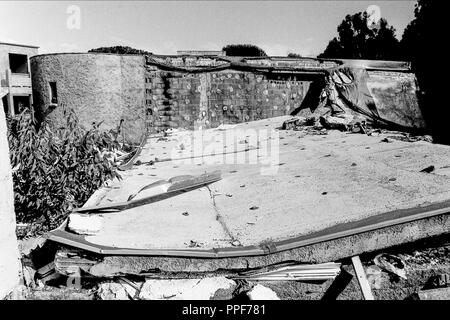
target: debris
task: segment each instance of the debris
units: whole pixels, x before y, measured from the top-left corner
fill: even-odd
[[[189,213],[187,212],[183,212],[182,215],[185,216],[189,216]]]
[[[390,143],[394,142],[392,140],[386,137],[387,138],[382,139],[380,142]]]
[[[305,123],[306,126],[314,126],[316,124],[317,120],[317,118],[313,116],[309,116],[311,117],[307,117]]]
[[[241,245],[240,241],[236,240],[234,240],[234,242],[233,240],[231,244],[234,246],[241,246]]]
[[[392,135],[388,137],[392,139],[407,142],[414,142],[423,141],[427,142],[432,143],[433,141],[432,137],[427,135],[421,136],[415,136],[408,133],[402,132],[396,132],[395,131],[396,135]]]
[[[390,272],[404,279],[407,279],[406,275],[405,264],[402,259],[396,256],[389,254],[382,253],[382,254],[377,255],[374,259],[374,263],[383,270],[389,272]]]
[[[70,213],[67,226],[69,230],[75,233],[85,235],[94,235],[101,231],[103,224],[103,217],[99,215],[90,215],[74,213]]]
[[[226,194],[227,197],[232,197],[234,195],[230,194]]]
[[[367,267],[366,271],[367,277],[367,279],[369,283],[372,288],[379,289],[381,288],[382,278],[382,271],[379,267],[375,265],[370,265],[372,266]]]
[[[446,287],[448,288],[443,288],[424,290],[419,290],[418,295],[420,300],[450,300],[450,287]]]
[[[227,129],[232,129],[236,127],[236,124],[222,124],[218,126],[215,130],[222,131],[229,130]]]
[[[352,262],[358,281],[365,300],[374,300],[374,297],[371,290],[370,285],[367,279],[362,265],[359,256],[355,256],[351,258]]]
[[[329,115],[323,116],[320,117],[320,122],[324,128],[329,129],[336,129],[342,131],[347,131],[349,126],[353,120],[354,116],[350,114],[349,114],[344,113],[333,116]]]
[[[190,240],[189,247],[200,247],[201,245],[195,241],[194,240]]]
[[[298,126],[306,125],[308,121],[305,117],[292,117],[292,118],[287,120],[283,122],[282,127],[283,130],[288,130],[293,129]],[[309,120],[310,123],[312,121],[310,120]]]
[[[262,285],[258,284],[252,288],[247,294],[250,300],[280,300],[280,299],[274,291]]]
[[[434,276],[429,279],[428,280],[428,286],[432,286],[432,288],[449,287],[450,287],[450,274],[441,274]]]
[[[23,284],[28,287],[34,288],[36,285],[34,278],[35,279],[36,272],[33,268],[24,265],[22,268],[22,270]]]
[[[134,299],[139,294],[138,290],[132,286],[127,283],[105,282],[99,285],[97,292],[97,296],[102,300],[127,300]]]
[[[140,291],[139,296],[140,299],[149,300],[159,300],[163,299],[172,300],[208,300],[220,297],[221,299],[230,298],[236,286],[235,282],[224,277],[209,277],[211,278],[195,279],[186,279],[160,280],[150,279],[145,282]],[[226,290],[228,294],[224,294]]]
[[[37,284],[39,285],[40,283],[44,284],[49,281],[57,279],[61,276],[56,270],[54,261],[42,267],[36,271],[35,278],[38,279]]]
[[[341,271],[341,263],[323,263],[321,264],[297,264],[280,267],[274,266],[263,268],[268,271],[263,272],[260,270],[252,270],[243,272],[234,279],[242,279],[256,281],[256,280],[265,281],[284,281],[288,280],[299,281],[323,281],[335,278]]]
[[[421,170],[420,171],[420,172],[429,173],[433,172],[435,170],[435,166],[433,165],[431,165]]]
[[[351,128],[351,132],[354,133],[361,133],[369,135],[372,135],[373,132],[368,132],[366,128],[365,121],[361,121],[363,122],[358,122],[354,123],[352,127]]]

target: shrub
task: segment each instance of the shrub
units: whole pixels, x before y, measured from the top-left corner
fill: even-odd
[[[228,56],[237,56],[258,57],[264,57],[268,55],[264,52],[264,50],[255,45],[247,44],[230,44],[232,45],[227,45],[222,48],[222,51],[225,51],[227,57]]]
[[[95,190],[109,179],[120,178],[113,161],[107,157],[107,151],[112,151],[120,146],[111,132],[100,132],[98,123],[88,130],[80,126],[77,118],[73,110],[64,111],[65,125],[52,129],[46,121],[40,124],[38,129],[32,110],[26,109],[17,117],[8,119],[8,137],[10,148],[11,164],[13,168],[13,178],[16,216],[18,222],[27,223],[30,227],[25,230],[25,235],[34,235],[48,230],[58,226],[72,209],[83,205]]]

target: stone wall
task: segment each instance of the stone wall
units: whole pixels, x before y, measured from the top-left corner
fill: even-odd
[[[16,240],[15,229],[16,225],[14,209],[13,187],[10,162],[9,157],[9,149],[7,139],[7,133],[5,115],[3,109],[2,101],[0,99],[0,191],[0,280],[0,299],[4,298],[19,282],[19,276],[20,264],[17,239]]]
[[[39,115],[47,114],[50,122],[57,125],[63,121],[63,108],[69,108],[75,110],[82,124],[86,127],[90,127],[93,122],[97,123],[103,121],[101,128],[105,130],[116,128],[123,118],[123,140],[137,144],[146,133],[146,118],[144,100],[145,93],[144,84],[144,57],[139,55],[122,55],[94,53],[73,54],[57,54],[39,55],[32,58],[31,63],[34,103],[35,109]],[[56,82],[58,100],[56,105],[52,106],[49,82]]]

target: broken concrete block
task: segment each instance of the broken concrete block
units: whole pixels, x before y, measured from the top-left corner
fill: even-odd
[[[83,214],[73,213],[69,215],[68,229],[73,232],[78,234],[89,235],[94,235],[101,231],[103,223],[103,217],[99,215],[91,215]]]
[[[133,298],[137,295],[137,290],[131,286],[125,283],[106,282],[100,284],[97,291],[97,295],[100,299],[105,300],[129,300]]]
[[[252,288],[248,293],[247,291],[247,296],[252,300],[280,300],[280,299],[274,291],[262,285],[258,284]]]
[[[320,117],[320,124],[327,129],[334,129],[343,131],[347,131],[348,126],[353,122],[354,116],[350,114],[341,114],[333,116],[329,115]]]
[[[282,127],[283,130],[289,130],[294,128],[298,126],[306,125],[307,121],[307,119],[303,117],[294,117],[292,118],[287,120],[283,122]]]
[[[236,286],[235,282],[224,277],[210,277],[212,278],[196,279],[185,279],[163,280],[154,280],[156,279],[147,280],[144,284],[139,295],[139,299],[152,300],[170,299],[177,300],[209,300],[213,298],[220,298],[224,299],[230,297]],[[228,291],[228,295],[224,293]]]

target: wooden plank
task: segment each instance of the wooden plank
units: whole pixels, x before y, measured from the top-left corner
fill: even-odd
[[[351,258],[354,269],[365,300],[375,300],[371,290],[370,285],[367,279],[362,265],[359,256],[355,256]]]

